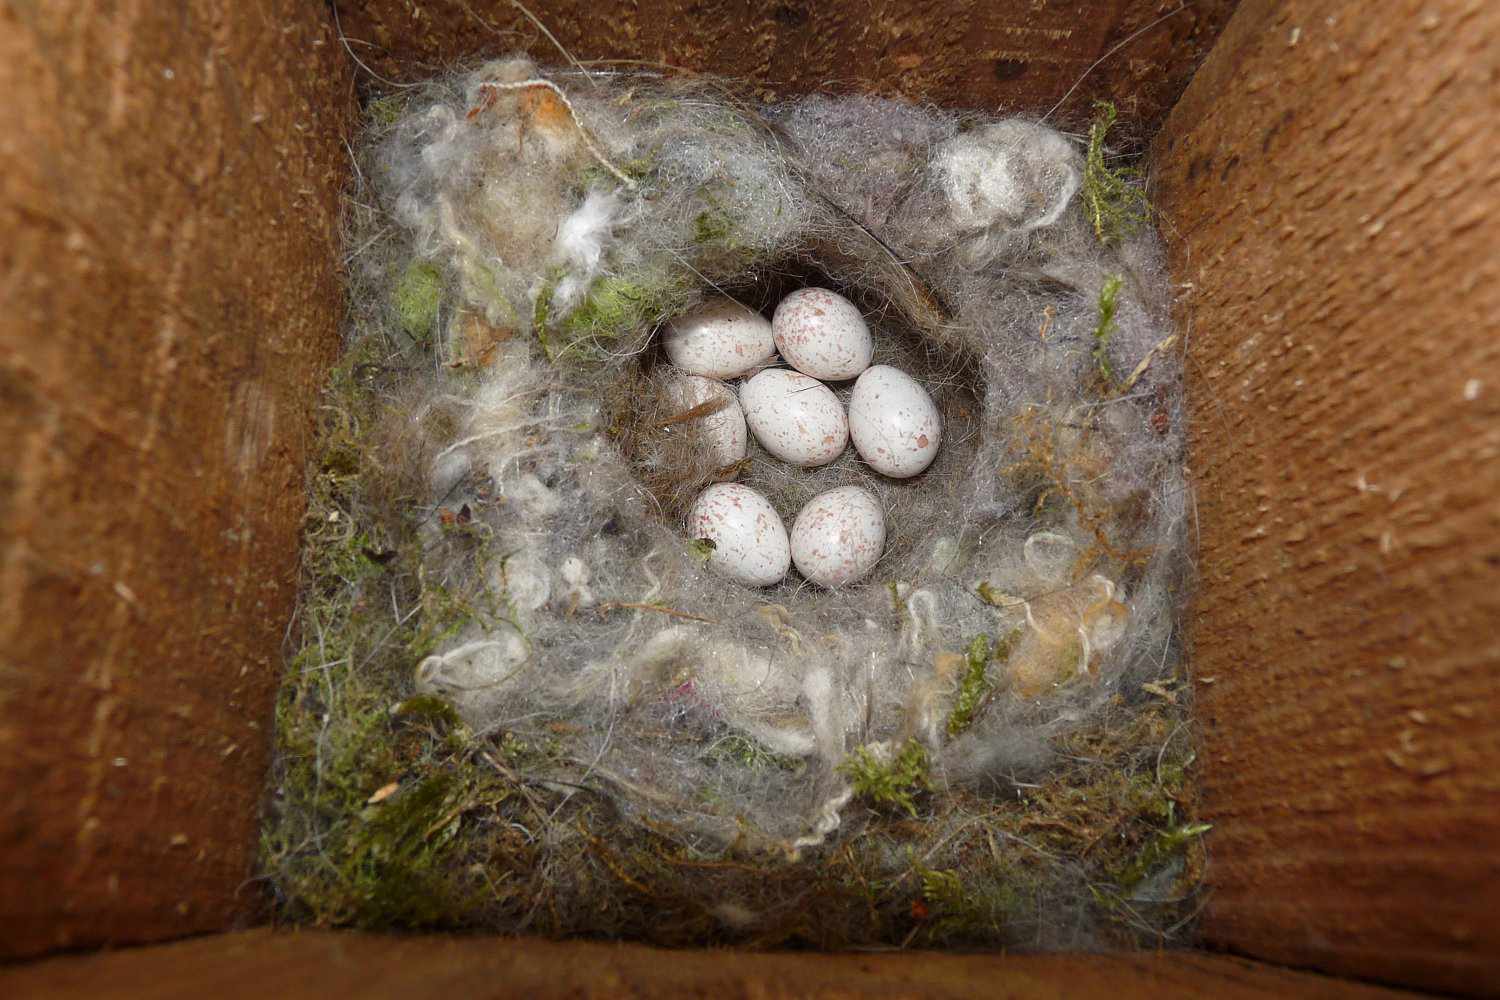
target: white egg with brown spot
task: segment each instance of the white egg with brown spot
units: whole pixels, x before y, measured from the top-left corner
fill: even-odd
[[[844,486],[819,494],[805,505],[795,519],[790,538],[792,560],[801,574],[809,580],[824,587],[835,588],[855,583],[866,577],[878,562],[883,551],[886,535],[884,511],[874,492],[859,486]]]
[[[708,566],[723,576],[747,586],[761,587],[775,584],[783,579],[790,565],[790,550],[787,532],[779,515],[763,495],[751,488],[735,483],[709,485],[698,498],[689,514],[687,528],[690,539],[707,541],[710,546]]]
[[[833,461],[843,453],[848,441],[848,424],[842,404],[830,389],[819,381],[801,373],[784,369],[768,369],[758,373],[741,385],[740,400],[748,426],[761,446],[774,457],[790,464],[805,468],[817,467]]]
[[[697,375],[679,374],[669,384],[667,390],[668,397],[675,410],[672,418],[681,432],[695,434],[705,453],[706,464],[714,469],[723,470],[745,458],[748,447],[748,433],[746,421],[738,399],[732,389],[722,382]]]
[[[942,438],[941,415],[926,390],[908,374],[890,366],[878,365],[866,370],[857,381],[850,399],[848,420],[850,436],[861,458],[874,470],[892,478],[908,478],[922,473],[936,457]]]
[[[771,323],[758,313],[731,299],[719,296],[670,321],[663,334],[663,344],[668,357],[675,366],[691,374],[724,379],[738,377],[765,363],[776,353]]]
[[[873,354],[873,343],[867,323],[857,306],[845,297],[824,288],[810,287],[792,292],[781,301],[774,313],[772,323],[775,346],[787,363],[803,373],[820,380],[837,381],[853,378],[868,368]]]

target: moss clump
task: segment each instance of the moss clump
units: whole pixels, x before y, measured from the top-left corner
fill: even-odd
[[[1191,843],[1212,829],[1211,823],[1186,823],[1162,830],[1149,840],[1144,849],[1115,875],[1115,880],[1122,891],[1132,890],[1148,876],[1162,868],[1173,859],[1181,855]]]
[[[412,694],[410,676],[418,656],[452,629],[485,611],[474,600],[435,585],[423,571],[423,547],[416,542],[417,519],[398,497],[384,497],[375,463],[389,457],[393,431],[411,423],[381,400],[395,352],[372,338],[358,346],[335,368],[320,408],[319,451],[312,468],[303,542],[302,595],[297,624],[300,647],[289,661],[276,702],[276,757],[260,859],[287,916],[319,924],[369,927],[464,926],[476,919],[476,898],[486,881],[466,864],[484,823],[477,818],[506,804],[513,791],[498,780],[475,739],[446,701]],[[508,863],[503,854],[493,860],[498,870]],[[409,609],[392,619],[394,605]]]
[[[396,123],[406,110],[407,100],[405,96],[400,94],[394,94],[372,100],[366,105],[366,115],[369,121],[377,126],[388,127]]]
[[[456,711],[448,701],[432,695],[417,695],[404,700],[392,708],[392,715],[406,720],[421,721],[436,725],[441,725],[456,729],[460,727],[462,723]]]
[[[413,262],[405,269],[393,292],[393,304],[403,331],[420,343],[428,341],[436,325],[443,292],[443,278],[435,266],[424,262]]]
[[[423,568],[418,570],[420,616],[409,632],[403,633],[411,660],[415,662],[429,655],[457,635],[470,623],[490,621],[504,617],[493,605],[493,599],[487,594],[469,596],[455,592],[431,580]]]
[[[555,360],[555,355],[549,332],[552,302],[563,273],[560,269],[555,268],[549,271],[541,287],[538,289],[534,303],[532,320],[533,330],[549,360]]]
[[[457,771],[440,771],[417,780],[380,801],[367,806],[349,830],[342,848],[342,875],[350,890],[350,902],[358,908],[356,923],[371,927],[440,925],[451,920],[452,911],[464,909],[462,895],[474,889],[455,882],[451,862],[460,845],[458,839],[462,814],[485,799],[483,782],[473,783]]]
[[[1005,865],[987,866],[988,871],[1001,877],[966,881],[958,871],[933,869],[915,861],[913,869],[920,878],[922,905],[916,909],[924,921],[924,943],[931,945],[954,944],[991,939],[1003,932],[1006,924],[1024,915],[1023,887],[1026,883]]]
[[[581,196],[592,189],[600,188],[609,189],[619,185],[619,178],[598,162],[591,162],[579,171],[578,194]],[[649,178],[656,166],[655,157],[644,155],[619,162],[615,164],[620,173],[636,183],[644,182]]]
[[[992,687],[985,676],[991,657],[991,641],[989,635],[981,634],[971,641],[966,652],[966,666],[954,707],[947,720],[946,731],[951,738],[960,735],[971,726],[982,699]]]
[[[704,207],[692,219],[692,242],[697,251],[696,267],[715,273],[734,274],[753,267],[763,255],[755,246],[753,237],[739,222],[749,210],[742,193],[734,191],[732,183],[725,186],[704,186],[698,192]]]
[[[733,222],[722,210],[715,209],[701,211],[694,219],[694,241],[701,245],[727,243],[734,232]]]
[[[1098,298],[1098,317],[1092,333],[1093,347],[1092,355],[1102,378],[1112,384],[1114,380],[1113,372],[1108,360],[1108,346],[1116,327],[1116,317],[1118,305],[1118,296],[1123,283],[1123,277],[1114,274],[1103,283]]]
[[[672,298],[670,291],[642,280],[621,276],[604,276],[594,282],[584,300],[567,317],[563,324],[569,335],[614,339],[651,324],[667,309]]]
[[[1018,603],[1018,600],[997,590],[994,586],[987,581],[980,581],[976,587],[976,595],[987,604],[996,607],[1009,607]]]
[[[858,747],[839,767],[839,771],[851,780],[855,794],[878,808],[904,811],[914,818],[917,814],[915,795],[930,790],[929,774],[930,764],[927,750],[917,741],[911,738],[893,757],[867,747]]]
[[[1117,117],[1116,107],[1111,102],[1099,101],[1095,104],[1096,116],[1090,130],[1082,188],[1089,219],[1100,242],[1106,245],[1113,245],[1136,232],[1150,220],[1150,205],[1145,194],[1138,185],[1138,172],[1130,167],[1112,168],[1106,164],[1105,140]]]
[[[992,646],[990,636],[983,634],[975,637],[968,646],[965,657],[965,670],[954,705],[946,724],[946,730],[950,738],[958,736],[969,729],[995,687],[988,679],[987,672],[990,662],[1003,662],[1008,659],[1022,633],[1020,629],[1016,629]],[[987,582],[980,582],[981,599],[993,604],[993,590]],[[985,596],[984,590],[991,590],[990,598]]]
[[[798,773],[806,769],[806,763],[800,758],[776,754],[758,742],[737,733],[728,732],[715,741],[708,750],[707,757],[753,770],[775,769],[792,773]]]

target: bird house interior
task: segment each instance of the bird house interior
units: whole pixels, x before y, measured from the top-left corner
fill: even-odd
[[[863,5],[647,0],[612,7],[570,0],[524,7],[510,0],[135,0],[109,5],[65,1],[0,5],[0,219],[0,420],[12,455],[0,475],[0,976],[8,995],[418,995],[456,989],[548,995],[923,995],[1201,992],[1373,996],[1401,989],[1484,996],[1500,988],[1500,729],[1500,337],[1500,154],[1491,125],[1500,105],[1500,5],[1477,0],[1213,0],[1000,0],[875,0]],[[976,953],[656,950],[644,944],[289,926],[279,918],[258,861],[278,692],[295,612],[317,412],[347,317],[345,208],[362,110],[372,98],[482,59],[522,52],[541,63],[728,77],[768,105],[818,91],[874,94],[927,106],[1043,117],[1085,138],[1098,100],[1114,105],[1142,170],[1170,277],[1172,349],[1181,360],[1192,566],[1185,624],[1196,816],[1210,827],[1192,947],[1124,952]]]

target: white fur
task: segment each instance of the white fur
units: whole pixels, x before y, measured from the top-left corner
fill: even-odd
[[[558,283],[553,294],[552,306],[559,316],[571,309],[589,286],[601,272],[606,249],[622,219],[625,204],[615,192],[595,188],[589,191],[583,204],[560,223],[554,247],[554,260],[568,271]]]

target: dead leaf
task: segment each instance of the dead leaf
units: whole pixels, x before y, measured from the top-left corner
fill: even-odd
[[[1148,682],[1141,685],[1143,690],[1162,698],[1171,704],[1177,704],[1176,693],[1160,685]]]
[[[367,805],[373,805],[381,802],[396,792],[399,788],[399,782],[392,782],[383,786],[371,795],[367,800]]]

